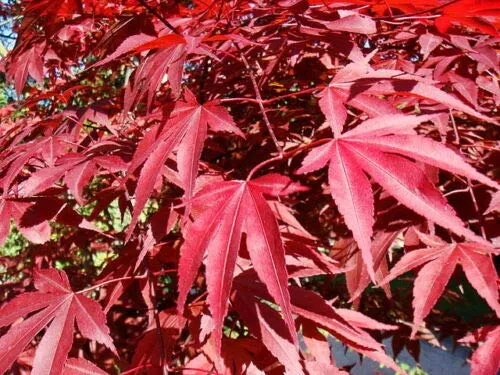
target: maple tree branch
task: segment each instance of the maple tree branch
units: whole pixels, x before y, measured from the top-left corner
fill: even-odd
[[[484,223],[484,219],[480,212],[476,197],[474,192],[470,178],[466,178],[466,182],[468,186],[468,190],[472,201],[476,216],[478,220],[479,225],[482,237],[487,241],[488,241],[486,234]],[[460,148],[460,137],[457,125],[453,115],[453,110],[449,109],[450,116],[455,137],[455,141]]]
[[[258,102],[257,100],[253,98],[239,97],[236,97],[232,98],[227,98],[219,99],[219,102],[222,103],[227,103],[234,102],[245,101],[252,102],[257,104]]]
[[[173,32],[176,34],[180,35],[180,34],[172,24],[165,18],[160,14],[144,0],[137,0],[138,2],[152,14],[156,17],[168,28]]]
[[[148,368],[154,367],[155,366],[151,363],[148,363],[141,365],[125,371],[120,373],[120,375],[126,375],[136,373],[138,370]]]
[[[330,137],[325,139],[321,139],[298,147],[290,151],[284,153],[280,155],[266,160],[260,163],[253,168],[249,173],[247,177],[246,181],[249,181],[257,171],[268,165],[274,163],[272,162],[284,160],[292,157],[299,153],[309,149],[326,143],[331,141]]]
[[[182,367],[177,367],[171,370],[176,372],[181,370],[194,371],[207,374],[210,375],[220,375],[220,373],[215,370],[209,370],[198,368],[188,367],[184,367],[180,366]]]
[[[88,292],[99,288],[112,283],[126,280],[137,279],[142,279],[146,277],[146,275],[142,275],[136,276],[138,275],[133,275],[131,276],[126,276],[118,278],[105,281],[82,290],[75,292],[75,294],[83,294]]]
[[[264,101],[265,104],[270,104],[276,101],[284,99],[291,97],[297,96],[310,93],[315,91],[320,90],[326,87],[326,85],[318,85],[318,86],[300,91],[287,94],[286,94],[272,98],[265,100]]]
[[[297,96],[310,93],[319,90],[323,89],[326,85],[318,85],[318,86],[300,91],[286,94],[268,99],[262,100],[262,103],[267,105],[277,101],[291,97]],[[236,97],[234,98],[224,98],[219,100],[219,102],[224,103],[243,101],[246,101],[256,103],[260,102],[257,99],[244,97]]]
[[[189,367],[179,366],[181,367],[170,368],[167,370],[174,372],[179,372],[183,370],[200,372],[201,373],[211,375],[221,375],[217,372],[212,370],[208,370],[200,368]],[[139,370],[148,368],[157,367],[153,364],[151,363],[147,363],[127,370],[123,372],[121,372],[121,375],[127,375],[135,373]]]
[[[11,35],[7,35],[2,33],[1,35],[0,33],[0,37],[3,38],[5,38],[15,40],[18,38],[16,37]]]
[[[205,296],[209,293],[208,292],[204,292],[197,297],[190,303],[189,304],[190,306],[194,305],[199,301]]]
[[[464,193],[469,191],[469,187],[466,188],[454,190],[448,192],[443,194],[444,197],[449,197],[449,196],[461,193]]]
[[[372,19],[377,20],[398,19],[400,18],[418,16],[418,15],[436,11],[446,7],[459,1],[461,0],[453,0],[441,5],[426,9],[416,12],[408,14],[403,15],[395,16],[391,14],[390,16],[375,17]]]
[[[207,76],[208,76],[209,66],[211,60],[207,57],[204,59],[203,66],[203,70],[200,78],[199,89],[199,95],[198,100],[201,105],[205,102],[205,91],[204,89]]]
[[[134,275],[117,278],[104,281],[103,282],[89,287],[76,292],[74,293],[77,294],[83,294],[88,292],[99,288],[109,284],[121,281],[128,280],[139,280],[148,277],[147,273],[141,275]],[[172,273],[177,271],[177,269],[167,269],[169,270],[164,270],[153,274],[156,276],[157,275],[161,275],[167,273]]]
[[[265,124],[278,151],[280,156],[284,155],[283,154],[283,150],[281,146],[280,146],[268,117],[264,106],[264,102],[261,95],[260,90],[258,86],[256,78],[249,63],[244,54],[241,50],[237,44],[236,45],[239,52],[246,69],[247,69],[249,75],[253,86],[256,97],[256,100],[264,119]]]
[[[161,323],[158,312],[156,294],[154,287],[152,276],[149,267],[148,263],[149,257],[146,261],[147,273],[147,277],[149,281],[149,295],[154,307],[153,313],[156,327],[156,331],[157,333],[160,346],[160,364],[162,371],[162,375],[168,375],[168,366],[166,362],[165,351],[165,344],[163,335],[161,329]]]
[[[472,184],[470,178],[467,178],[467,182],[469,189],[468,188],[476,215],[478,219],[479,224],[482,237],[487,241],[489,241],[488,240],[484,226],[484,219],[479,208],[477,201],[476,196],[472,187]]]

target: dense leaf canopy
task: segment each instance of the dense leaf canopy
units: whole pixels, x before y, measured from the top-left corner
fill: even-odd
[[[0,3],[0,72],[0,271],[0,373],[31,374],[348,374],[352,367],[338,365],[328,346],[335,339],[356,352],[396,372],[406,373],[381,342],[391,336],[394,354],[406,348],[418,360],[420,339],[437,344],[445,336],[472,348],[471,374],[495,375],[500,365],[500,311],[495,256],[499,255],[498,108],[500,101],[498,43],[498,2],[494,0],[229,0],[13,0]]]

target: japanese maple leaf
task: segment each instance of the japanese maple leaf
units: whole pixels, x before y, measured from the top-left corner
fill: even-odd
[[[107,375],[109,374],[98,367],[94,364],[82,358],[69,358],[64,365],[62,375],[90,375],[88,374],[97,375]]]
[[[492,375],[496,374],[500,368],[500,326],[484,326],[458,341],[462,343],[476,343],[480,345],[474,352],[471,359],[471,375]]]
[[[84,155],[75,154],[77,155],[69,155],[69,158],[65,158],[64,162],[54,166],[41,168],[34,172],[30,177],[19,184],[18,187],[19,196],[24,197],[28,197],[36,195],[51,187],[69,171],[85,159]]]
[[[46,136],[36,142],[31,142],[21,143],[15,146],[8,155],[4,156],[0,162],[0,170],[2,174],[0,181],[1,186],[5,194],[11,189],[16,179],[24,167],[34,159],[42,159],[49,166],[54,166],[56,159],[67,151],[64,146],[65,136]],[[38,186],[50,186],[52,182],[45,183],[45,177],[35,178],[29,186],[33,191],[38,190]]]
[[[329,182],[332,196],[360,248],[371,279],[376,281],[371,244],[374,220],[374,204],[370,182],[365,174],[369,175],[390,194],[403,204],[417,213],[457,234],[478,242],[485,241],[465,227],[441,194],[419,166],[407,158],[414,159],[450,172],[476,180],[498,190],[498,184],[475,170],[458,155],[440,143],[416,134],[412,129],[422,122],[429,120],[429,116],[394,115],[377,117],[366,121],[349,131],[316,148],[304,159],[303,164],[297,173],[308,173],[321,168],[329,162]]]
[[[499,212],[500,212],[500,191],[498,191],[494,194],[493,194],[487,210],[486,209],[485,214],[487,214],[494,211]]]
[[[317,293],[295,286],[290,286],[290,300],[292,312],[300,316],[300,320],[305,320],[317,327],[325,329],[352,349],[366,356],[391,368],[400,373],[404,373],[390,357],[383,351],[383,346],[371,337],[364,329],[385,330],[394,330],[398,327],[380,323],[358,312],[350,310],[333,308]],[[286,368],[298,372],[298,364],[287,335],[284,335],[283,322],[273,317],[276,311],[272,310],[266,304],[266,308],[261,307],[263,300],[269,300],[270,296],[263,284],[257,281],[252,270],[241,273],[236,279],[237,289],[235,307],[251,330],[261,337],[264,344],[282,363]],[[256,314],[259,318],[256,322]]]
[[[14,81],[15,89],[17,94],[21,96],[24,85],[29,75],[40,84],[43,82],[43,69],[44,67],[42,58],[45,47],[45,42],[33,45],[31,48],[25,50],[16,57],[15,62],[11,62],[8,66],[7,73],[8,78]]]
[[[352,301],[354,301],[355,305],[359,304],[360,296],[369,284],[371,280],[362,256],[360,252],[356,251],[354,255],[351,256],[347,262],[347,267],[352,264],[353,268],[345,272],[346,280],[346,284]],[[399,233],[399,231],[394,232],[379,232],[375,234],[372,243],[372,249],[371,249],[374,260],[374,265],[375,275],[377,283],[383,280],[389,273],[386,257],[387,251]],[[388,286],[384,286],[384,291],[389,298],[390,296],[390,290]]]
[[[280,362],[285,367],[288,372],[299,375],[304,373],[300,361],[300,356],[291,336],[287,329],[286,325],[280,315],[279,312],[265,304],[260,303],[254,298],[245,293],[243,293],[239,290],[235,298],[233,307],[236,309],[243,320],[253,334],[262,341],[267,348]]]
[[[477,29],[484,33],[489,34],[494,37],[498,37],[499,35],[497,28],[498,22],[498,3],[494,0],[484,0],[480,1],[474,0],[461,0],[461,1],[451,3],[443,8],[443,14],[434,22],[440,32],[445,33],[453,24],[457,23],[467,27]]]
[[[186,101],[178,101],[164,129],[155,141],[148,138],[145,142],[152,142],[149,146],[139,146],[129,169],[131,173],[142,163],[144,162],[136,187],[136,200],[132,220],[126,237],[130,236],[140,214],[152,192],[158,175],[158,171],[177,146],[177,165],[182,185],[185,192],[185,198],[189,201],[193,194],[195,181],[198,173],[198,165],[205,139],[207,135],[208,127],[215,131],[228,131],[244,137],[243,133],[236,126],[232,118],[224,107],[218,105],[215,101],[199,104],[194,95],[186,89],[185,95]]]
[[[215,58],[210,52],[208,48],[201,43],[201,37],[183,36],[171,33],[168,28],[160,32],[158,38],[145,34],[134,35],[124,40],[120,46],[110,55],[92,66],[97,67],[119,58],[124,55],[133,54],[154,50],[148,53],[135,71],[133,79],[128,82],[125,92],[124,109],[125,114],[132,109],[133,104],[146,95],[147,99],[147,108],[151,108],[152,101],[166,74],[171,89],[175,97],[180,96],[182,76],[187,55],[193,53],[209,55]]]
[[[498,56],[491,42],[493,39],[488,39],[475,43],[471,43],[470,39],[464,36],[453,35],[449,37],[450,50],[442,51],[434,56],[432,56],[425,62],[423,68],[432,69],[432,76],[437,80],[441,81],[442,76],[447,72],[452,71],[454,66],[461,64],[469,64],[471,60],[477,63],[476,67],[479,73],[490,69],[498,74],[499,68],[499,61]],[[484,87],[484,84],[479,86],[487,91],[493,89],[493,93],[495,93],[494,85],[489,87]]]
[[[12,218],[18,230],[30,241],[34,243],[40,244],[44,243],[50,239],[51,232],[51,228],[47,220],[40,220],[39,216],[36,225],[25,226],[22,219],[28,209],[33,206],[33,203],[20,200],[13,200],[0,197],[0,217],[3,218],[0,222],[0,246],[5,241],[10,231],[10,222],[9,218]]]
[[[161,324],[157,328],[155,320],[151,321],[143,336],[137,345],[131,363],[131,368],[137,368],[148,364],[155,368],[162,368],[161,360],[162,356],[162,350],[164,350],[164,354],[168,359],[174,350],[176,342],[186,322],[185,318],[176,314],[175,308],[159,312],[158,319]],[[163,346],[158,344],[158,336],[160,333],[163,337]]]
[[[331,350],[326,336],[319,332],[315,324],[308,320],[301,318],[296,320],[301,327],[301,331],[307,350],[305,354],[306,359],[309,361],[314,358],[317,362],[321,362],[327,364],[334,364],[335,362],[331,355]]]
[[[116,354],[116,350],[109,334],[109,329],[106,325],[106,318],[99,304],[83,295],[72,292],[69,282],[65,273],[55,269],[36,270],[34,276],[34,284],[38,291],[21,294],[0,308],[0,328],[10,325],[26,315],[36,312],[20,323],[13,325],[7,333],[0,338],[0,373],[5,373],[11,366],[24,349],[43,328],[48,327],[38,346],[33,363],[33,374],[46,374],[57,375],[63,373],[63,367],[72,345],[75,320],[82,336],[103,344]]]
[[[83,195],[84,187],[89,183],[97,172],[100,166],[112,172],[118,170],[122,167],[126,169],[123,160],[116,155],[89,157],[84,154],[74,153],[69,153],[58,158],[54,165],[41,168],[31,174],[29,178],[21,182],[17,187],[17,192],[20,197],[30,197],[38,194],[50,188],[64,176],[64,182],[79,204],[84,206],[85,202]]]
[[[393,330],[398,327],[382,324],[358,312],[344,309],[336,309],[332,307],[324,301],[323,297],[313,292],[298,287],[292,286],[290,289],[292,309],[293,312],[310,321],[316,324],[330,333],[352,349],[370,358],[391,368],[398,373],[406,374],[398,366],[385,352],[382,345],[372,338],[364,329],[376,329]]]
[[[375,21],[369,17],[362,15],[358,14],[357,12],[345,10],[338,11],[341,18],[333,21],[325,22],[325,26],[329,29],[335,31],[341,31],[357,33],[366,34],[371,34],[376,33],[377,30]]]
[[[382,95],[409,95],[427,99],[487,121],[492,121],[456,98],[431,84],[432,82],[415,75],[411,75],[399,70],[391,69],[373,69],[369,64],[372,54],[362,59],[347,65],[337,73],[329,85],[319,93],[320,100],[319,105],[336,137],[340,135],[347,117],[346,103],[366,113],[371,117],[375,117],[383,115],[398,114],[399,112],[391,103],[376,97]]]
[[[427,60],[427,59],[432,52],[433,51],[442,43],[443,39],[439,36],[435,35],[431,33],[427,32],[427,33],[423,34],[418,38],[418,42],[420,46],[420,51],[423,56],[423,60]]]
[[[78,203],[83,206],[86,202],[83,196],[83,192],[84,188],[93,178],[97,171],[97,166],[95,160],[89,159],[84,159],[82,162],[74,166],[69,170],[67,171],[65,176],[64,181],[66,185],[73,195]]]
[[[193,199],[193,213],[200,212],[192,224],[187,227],[185,237],[186,241],[181,250],[181,257],[179,263],[179,289],[178,308],[182,310],[188,293],[195,278],[204,254],[207,253],[207,275],[208,301],[214,324],[213,334],[217,352],[220,353],[223,321],[228,309],[228,301],[242,236],[245,231],[248,251],[257,275],[266,285],[271,296],[281,308],[288,329],[295,342],[296,338],[293,319],[290,308],[290,298],[288,290],[288,276],[285,264],[285,254],[277,221],[263,195],[279,196],[305,190],[302,186],[291,182],[288,177],[272,174],[249,181],[240,181],[236,180],[211,184],[202,189]]]
[[[320,98],[319,103],[320,108],[336,136],[340,135],[347,118],[347,112],[346,103],[364,112],[372,117],[383,115],[396,114],[400,112],[387,101],[361,92],[354,95],[350,94],[351,87],[355,79],[363,78],[366,74],[367,69],[372,70],[366,67],[365,60],[350,64],[339,71],[327,87],[318,94]],[[393,72],[382,77],[386,78],[396,75]]]
[[[443,292],[450,278],[458,264],[460,264],[469,282],[496,313],[500,318],[500,307],[498,290],[496,285],[497,273],[490,254],[497,254],[491,246],[472,242],[458,243],[446,243],[433,236],[431,241],[426,240],[430,247],[415,250],[408,253],[391,269],[390,273],[380,284],[384,284],[404,273],[423,265],[415,279],[413,304],[414,310],[414,324],[412,335],[413,337]]]
[[[98,67],[128,54],[133,54],[155,49],[156,51],[147,55],[136,70],[135,73],[134,82],[130,81],[126,87],[124,106],[125,114],[131,109],[134,102],[147,93],[149,109],[155,92],[158,88],[164,76],[168,72],[168,79],[175,95],[179,95],[183,68],[186,52],[186,39],[179,35],[161,33],[159,37],[155,37],[145,34],[140,34],[131,36],[124,40],[120,46],[111,54],[104,59],[96,63],[91,67]]]

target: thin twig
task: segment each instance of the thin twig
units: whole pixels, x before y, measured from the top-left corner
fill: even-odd
[[[470,194],[479,224],[482,236],[487,242],[488,240],[484,226],[484,219],[480,212],[475,194],[473,189],[471,185],[471,181],[468,177],[467,179],[467,183],[469,187],[469,194]]]
[[[257,100],[253,98],[239,97],[235,97],[233,98],[227,98],[219,99],[219,102],[224,103],[234,102],[245,101],[256,103],[258,103],[258,101]]]
[[[157,306],[156,293],[155,291],[151,273],[148,266],[148,259],[146,259],[146,263],[148,279],[149,283],[149,295],[154,307],[153,313],[156,327],[156,330],[158,337],[160,353],[160,364],[162,371],[162,375],[168,375],[168,365],[166,360],[165,351],[165,344],[164,339],[161,328],[161,323],[158,312]]]
[[[468,192],[470,189],[468,186],[467,188],[461,189],[453,190],[442,195],[445,197],[448,197],[455,194],[464,193]]]
[[[181,35],[180,34],[173,25],[146,2],[145,0],[137,0],[142,6],[146,8],[149,12],[155,16],[168,28],[175,33],[179,35]]]
[[[484,220],[482,216],[478,206],[476,197],[472,187],[471,180],[467,177],[467,183],[469,192],[477,218],[479,225],[482,237],[487,241],[488,241],[486,234],[484,226]],[[457,124],[456,123],[451,108],[450,111],[450,116],[455,137],[455,141],[460,148],[460,136],[458,130]]]
[[[101,283],[92,286],[81,290],[74,293],[78,294],[82,294],[99,288],[109,284],[121,281],[128,280],[138,280],[143,279],[147,277],[147,273],[142,275],[136,275],[126,276],[118,278],[107,280]],[[157,275],[161,275],[167,273],[175,272],[178,270],[174,269],[167,269],[169,270],[164,270],[153,274],[156,276]]]
[[[404,15],[394,16],[392,13],[390,16],[376,17],[373,19],[376,20],[398,19],[404,17],[416,16],[421,14],[430,13],[428,12],[433,13],[436,11],[458,2],[460,0],[452,0],[448,2],[435,7],[412,13]]]
[[[318,85],[318,86],[300,91],[286,94],[268,99],[262,100],[262,103],[266,105],[273,103],[273,102],[288,98],[289,97],[293,97],[313,92],[322,89],[326,86],[322,85]],[[218,100],[222,103],[225,103],[243,101],[258,103],[258,99],[243,97],[235,97],[233,98],[225,98]]]
[[[198,100],[201,105],[205,102],[205,95],[204,88],[207,76],[208,76],[210,62],[211,60],[207,57],[206,57],[203,62],[203,69],[200,80],[199,87],[199,93]]]
[[[256,100],[258,104],[264,119],[265,124],[278,151],[281,158],[283,154],[283,150],[279,143],[273,130],[265,109],[259,87],[258,86],[256,78],[248,61],[243,53],[237,44],[235,45],[240,53],[242,60],[247,70],[251,80],[256,96]]]
[[[150,363],[148,363],[132,368],[120,373],[122,375],[127,375],[132,374],[138,372],[138,370],[154,367],[154,365]]]
[[[291,97],[297,96],[310,93],[322,89],[326,86],[322,85],[318,85],[318,86],[300,91],[282,95],[265,100],[264,99],[264,104],[270,104],[276,101],[277,101]]]
[[[76,294],[82,294],[96,289],[111,283],[127,280],[143,279],[148,275],[142,275],[136,276],[138,275],[133,275],[131,276],[127,276],[109,280],[103,282],[92,286],[82,290],[76,292]]]
[[[311,148],[318,146],[331,141],[331,139],[322,139],[303,145],[302,145],[290,151],[284,153],[276,157],[268,159],[260,163],[253,168],[249,173],[246,180],[249,181],[257,171],[270,164],[276,161],[284,160],[292,157],[299,153]]]
[[[0,37],[10,39],[15,40],[18,38],[16,37],[11,35],[1,34],[0,33]]]

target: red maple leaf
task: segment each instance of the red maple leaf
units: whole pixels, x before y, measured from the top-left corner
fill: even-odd
[[[25,348],[43,328],[48,327],[37,349],[33,364],[33,371],[48,374],[61,374],[73,341],[75,320],[82,336],[105,345],[116,354],[116,350],[109,334],[109,329],[106,325],[106,318],[99,304],[85,296],[73,292],[65,273],[54,269],[36,270],[34,277],[34,284],[39,291],[21,294],[0,308],[0,327],[11,325],[19,319],[29,314],[36,312],[20,323],[13,325],[7,333],[0,338],[0,373],[7,371]]]
[[[285,265],[285,255],[277,221],[271,209],[264,198],[264,194],[274,196],[285,195],[304,190],[302,186],[291,182],[289,178],[278,175],[267,175],[250,181],[230,181],[208,185],[193,198],[193,212],[200,212],[186,230],[186,242],[183,247],[179,264],[179,289],[178,308],[182,310],[189,290],[194,280],[203,257],[207,253],[206,264],[214,271],[207,274],[208,301],[214,322],[214,341],[219,354],[223,320],[228,310],[228,301],[242,236],[246,232],[247,247],[254,267],[260,279],[264,281],[272,297],[282,309],[287,328],[296,343],[295,330],[290,308],[287,271]]]
[[[416,134],[413,130],[419,123],[429,120],[429,116],[419,116],[395,115],[378,117],[366,121],[360,125],[312,151],[305,159],[298,173],[307,173],[321,168],[329,162],[329,177],[331,194],[360,248],[371,279],[375,280],[371,242],[374,220],[374,204],[368,174],[389,193],[409,208],[430,220],[458,234],[475,241],[484,242],[484,240],[465,227],[421,168],[407,158],[411,158],[478,181],[497,189],[498,184],[475,170],[458,155],[441,144]]]
[[[191,92],[185,91],[186,102],[178,101],[164,128],[153,142],[150,136],[144,140],[144,145],[139,145],[128,171],[133,172],[140,164],[144,163],[137,182],[136,193],[136,200],[132,219],[127,236],[130,237],[140,214],[151,194],[158,176],[158,170],[177,147],[177,164],[182,186],[185,192],[185,198],[189,201],[193,194],[195,181],[198,173],[198,165],[209,126],[213,131],[224,131],[231,132],[243,137],[243,133],[237,128],[233,120],[225,108],[218,105],[216,101],[199,104]]]
[[[462,243],[445,243],[436,237],[424,238],[430,247],[415,250],[408,253],[391,269],[390,273],[380,284],[384,284],[406,272],[422,266],[415,280],[413,305],[414,309],[414,324],[412,335],[414,335],[441,295],[457,265],[461,265],[468,280],[482,298],[483,297],[500,318],[500,307],[498,290],[496,286],[497,275],[491,255],[499,253],[492,247],[487,245],[472,242]]]

